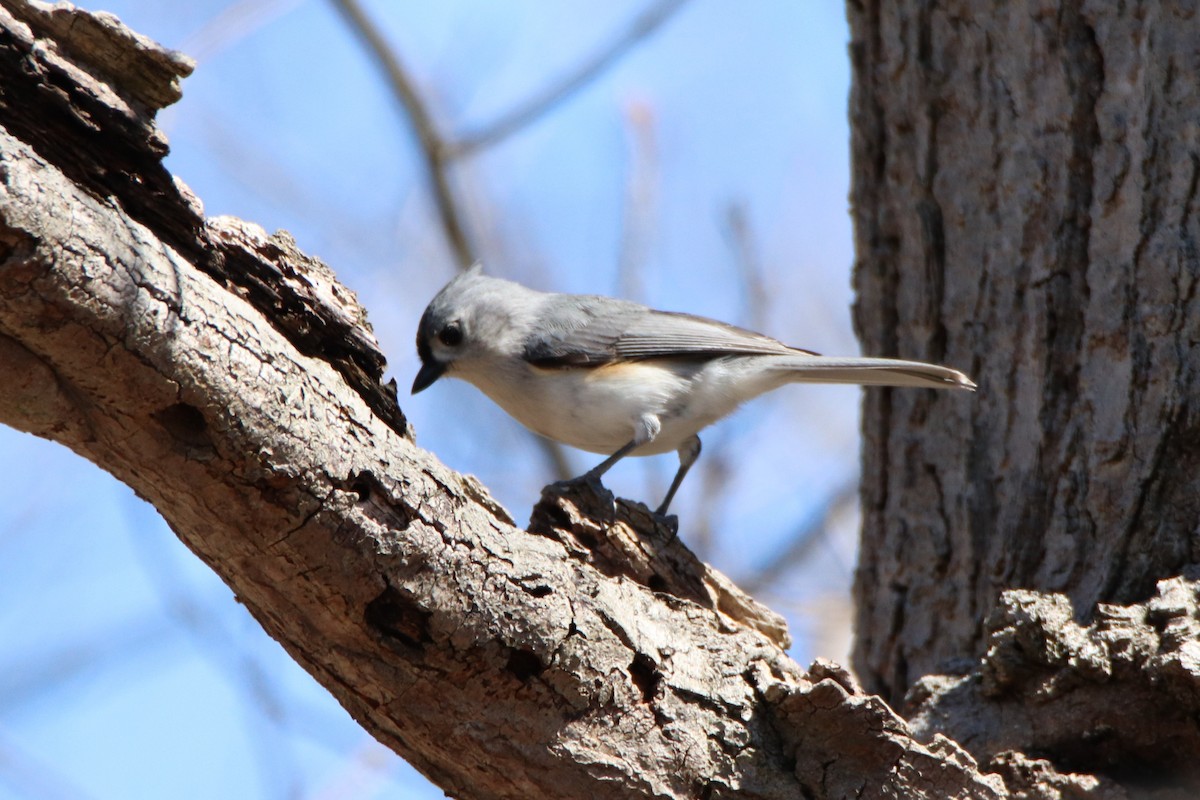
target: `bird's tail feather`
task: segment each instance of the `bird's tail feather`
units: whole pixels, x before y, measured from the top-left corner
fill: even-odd
[[[780,357],[779,367],[788,371],[790,381],[801,382],[940,388],[953,388],[975,390],[976,386],[965,374],[951,368],[919,362],[881,358],[837,357],[799,355]]]

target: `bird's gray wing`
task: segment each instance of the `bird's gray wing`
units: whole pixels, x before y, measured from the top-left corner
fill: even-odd
[[[760,334],[713,320],[682,313],[656,311],[635,303],[596,296],[576,296],[551,302],[542,311],[536,331],[526,340],[524,358],[534,365],[545,367],[596,366],[621,361],[674,357],[697,357],[744,354],[768,354],[791,355],[808,352],[792,348]]]

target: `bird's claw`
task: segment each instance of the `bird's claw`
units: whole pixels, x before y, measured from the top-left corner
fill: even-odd
[[[659,524],[670,531],[670,538],[673,539],[678,535],[679,525],[679,517],[675,514],[667,514],[664,509],[660,507],[654,513]]]
[[[603,485],[600,475],[591,470],[573,478],[554,482],[551,487],[561,493],[573,492],[579,495],[578,500],[585,506],[590,505],[597,509],[605,506],[610,518],[615,518],[617,505],[615,495]]]

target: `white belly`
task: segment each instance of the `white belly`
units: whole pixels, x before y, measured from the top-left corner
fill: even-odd
[[[642,456],[673,452],[691,436],[737,408],[742,402],[783,383],[777,378],[748,380],[740,359],[728,359],[715,369],[712,361],[680,361],[665,365],[663,361],[629,362],[594,368],[543,369],[525,366],[516,374],[480,376],[460,373],[518,421],[540,435],[591,452],[609,455],[634,439],[640,420],[649,415],[662,425],[656,438],[630,453]]]

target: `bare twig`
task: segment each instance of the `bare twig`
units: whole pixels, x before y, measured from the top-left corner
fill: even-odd
[[[657,192],[659,180],[659,159],[656,144],[654,111],[648,102],[634,101],[628,105],[626,116],[630,141],[630,163],[623,213],[618,272],[619,293],[622,297],[644,301],[641,275],[647,263],[657,216]]]
[[[421,154],[445,235],[460,268],[464,269],[475,263],[477,257],[468,237],[461,212],[450,184],[446,139],[439,131],[431,113],[397,54],[387,43],[378,27],[368,18],[357,0],[331,0],[334,6],[344,17],[354,33],[360,38],[381,71],[402,111],[409,121],[417,138]]]
[[[763,265],[758,255],[744,208],[739,203],[731,202],[726,211],[727,232],[742,294],[742,303],[737,322],[755,330],[760,330],[766,317],[767,299],[763,277]],[[713,454],[702,463],[701,481],[703,488],[698,504],[698,523],[691,538],[701,556],[708,552],[715,537],[714,522],[717,510],[725,495],[733,468],[727,454],[729,449],[722,445],[729,437],[729,428],[722,428],[714,432],[709,450]]]
[[[47,697],[69,685],[82,682],[107,670],[115,670],[132,659],[154,653],[156,649],[164,646],[172,629],[170,625],[152,614],[125,617],[112,626],[92,635],[78,637],[40,652],[22,652],[17,656],[0,663],[0,715],[14,715],[29,705],[44,702]]]
[[[269,672],[256,656],[238,645],[235,638],[210,608],[196,598],[174,562],[163,547],[167,540],[158,530],[140,523],[139,515],[146,513],[141,505],[133,506],[127,501],[124,508],[128,521],[128,531],[142,562],[144,573],[156,590],[166,613],[181,623],[190,634],[207,645],[198,649],[227,674],[230,683],[245,697],[243,724],[247,726],[248,739],[255,744],[255,765],[264,789],[263,796],[298,796],[299,784],[293,755],[283,739],[265,735],[264,725],[283,727],[286,703],[276,683],[266,678]]]
[[[380,796],[389,783],[400,783],[392,773],[397,760],[393,754],[373,739],[365,739],[357,750],[345,758],[338,766],[338,771],[328,779],[309,796],[314,800],[334,800],[338,798]]]
[[[460,270],[467,268],[479,260],[466,231],[463,212],[451,186],[449,149],[445,138],[439,130],[428,107],[395,51],[389,46],[378,27],[368,18],[357,0],[331,0],[366,47],[387,81],[402,113],[409,121],[417,137],[420,151],[445,235]],[[565,480],[575,476],[562,447],[555,442],[535,436],[535,440],[557,478]]]
[[[19,796],[39,800],[84,800],[92,796],[59,771],[54,763],[43,760],[24,750],[15,742],[8,740],[0,730],[0,785],[6,785]]]
[[[299,7],[301,0],[241,0],[224,8],[206,24],[189,36],[180,49],[199,61],[203,61],[263,28],[279,18]]]
[[[701,489],[694,513],[695,518],[688,536],[689,543],[700,558],[705,559],[711,556],[716,535],[716,517],[720,504],[728,495],[728,483],[733,471],[728,455],[729,449],[725,446],[726,438],[723,427],[716,440],[709,448],[710,454],[703,464],[700,476]]]
[[[568,480],[575,477],[578,473],[571,465],[567,457],[563,446],[556,442],[530,433],[534,440],[546,459],[554,476],[559,480]]]
[[[631,49],[656,31],[686,4],[687,0],[659,0],[633,19],[630,24],[588,58],[584,59],[574,70],[560,77],[491,123],[462,137],[452,145],[452,157],[460,157],[492,145],[535,121],[563,100],[596,78]]]
[[[768,296],[763,278],[764,270],[754,239],[744,205],[737,202],[731,202],[726,209],[726,231],[740,277],[743,292],[744,316],[742,323],[755,330],[761,330],[768,311]]]

